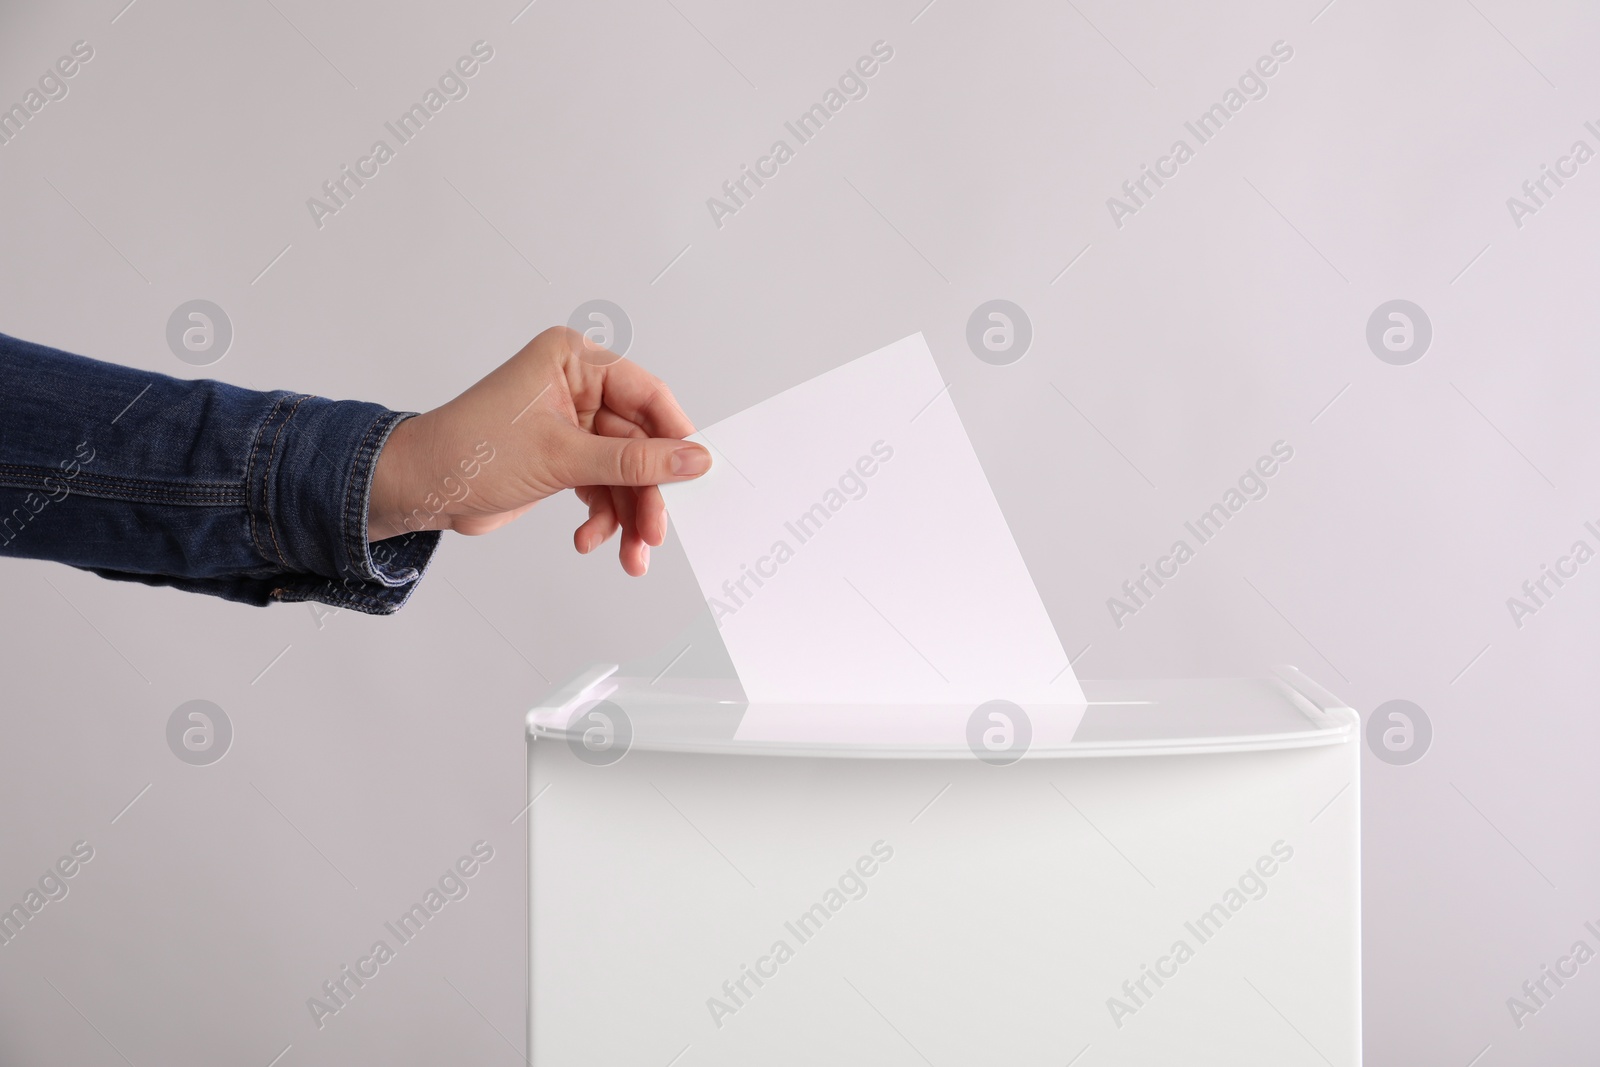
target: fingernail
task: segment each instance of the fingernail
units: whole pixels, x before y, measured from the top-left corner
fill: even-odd
[[[671,456],[670,467],[673,474],[679,476],[696,476],[704,473],[711,468],[711,458],[707,450],[698,446],[689,446],[676,450]]]

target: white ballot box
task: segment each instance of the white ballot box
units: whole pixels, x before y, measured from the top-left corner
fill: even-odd
[[[596,668],[563,687],[528,715],[529,1057],[534,1067],[581,1065],[1066,1065],[1353,1065],[1361,1062],[1359,717],[1293,667],[1263,678],[1081,682],[1088,708],[1018,717],[1014,704],[957,708],[748,705],[733,678],[692,678],[673,663],[659,673]]]

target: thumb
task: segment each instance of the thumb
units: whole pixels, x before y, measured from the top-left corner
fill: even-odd
[[[699,444],[668,438],[618,438],[591,434],[574,427],[563,432],[559,444],[561,458],[557,469],[565,475],[569,487],[588,485],[626,486],[644,486],[688,480],[704,474],[712,465],[710,452]]]

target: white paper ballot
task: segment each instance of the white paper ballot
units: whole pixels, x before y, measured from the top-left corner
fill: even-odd
[[[918,333],[839,367],[705,429],[691,438],[711,448],[715,465],[700,480],[663,486],[672,520],[750,702],[785,704],[926,704],[974,706],[994,699],[1023,705],[1082,706],[1084,697],[923,337]]]

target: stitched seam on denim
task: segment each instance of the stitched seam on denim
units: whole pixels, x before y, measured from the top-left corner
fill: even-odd
[[[283,587],[284,595],[274,598],[282,602],[305,602],[332,603],[336,606],[363,606],[371,608],[383,608],[391,606],[395,603],[395,599],[367,594],[358,594],[331,585],[325,589],[308,591]],[[403,587],[396,587],[394,592],[397,597],[403,592]]]
[[[122,481],[114,478],[80,479],[56,479],[57,485],[64,485],[70,488],[90,487],[107,492],[123,491],[144,494],[170,493],[175,496],[191,496],[203,498],[238,498],[243,491],[238,487],[210,488],[195,488],[179,484],[167,485]],[[0,485],[16,488],[51,488],[49,478],[28,478],[0,475]]]
[[[415,567],[391,568],[390,564],[379,561],[374,555],[371,560],[375,580],[387,588],[401,588],[414,583],[421,577],[421,571]],[[387,430],[381,436],[385,438],[408,416],[399,414],[389,422]],[[374,466],[379,452],[379,444],[375,441],[372,446],[372,457]],[[365,518],[358,507],[354,520],[365,527]],[[369,541],[362,546],[367,556],[371,556],[371,545]],[[369,485],[375,472],[370,469],[364,478]]]
[[[275,524],[272,513],[270,479],[272,467],[272,456],[278,456],[278,462],[282,463],[282,456],[278,446],[284,430],[292,420],[298,409],[310,396],[301,396],[277,428],[272,445],[269,450],[267,467],[263,474],[263,507],[266,512],[267,528],[280,563],[286,567],[290,566],[283,555],[275,531]]]
[[[289,576],[299,580],[299,587],[280,584],[281,594],[272,597],[279,602],[317,602],[358,609],[367,608],[376,614],[391,614],[401,608],[413,595],[422,576],[422,567],[406,567],[406,573],[413,576],[402,584],[394,586],[383,585],[375,582],[365,582],[366,587],[377,587],[374,593],[366,593],[352,588],[348,581],[335,582],[330,579],[318,579],[309,591],[304,587],[305,579],[318,576],[298,575]],[[404,554],[422,554],[425,562],[433,553],[428,549],[415,547],[417,534],[406,534],[399,539],[407,542],[399,551]],[[439,534],[433,531],[433,544],[437,546]]]
[[[226,499],[185,499],[150,493],[118,492],[109,492],[79,487],[63,496],[51,498],[53,502],[62,503],[74,497],[79,497],[89,500],[99,500],[178,507],[215,508],[243,508],[245,503],[242,498]],[[26,487],[0,487],[21,489]]]
[[[168,491],[139,487],[124,487],[104,483],[87,484],[73,483],[68,494],[114,498],[119,497],[144,500],[168,500],[174,503],[187,503],[214,506],[236,506],[244,502],[244,494],[242,489],[218,492],[194,493],[182,491]]]
[[[270,558],[260,542],[256,519],[256,508],[249,502],[249,490],[253,482],[253,475],[262,438],[280,409],[287,396],[278,396],[272,409],[258,427],[252,446],[247,467],[245,487],[251,539],[259,554],[265,560],[270,562]]]
[[[42,482],[0,475],[0,490],[36,490],[51,494],[63,486],[68,492],[57,501],[76,496],[121,501],[154,502],[158,504],[186,504],[203,507],[234,507],[242,504],[245,496],[238,486],[219,486],[215,488],[199,488],[183,485],[141,485],[135,482],[121,482],[115,478],[97,478],[92,482],[83,477],[63,478],[54,491]]]
[[[0,486],[15,481],[23,483],[11,487],[29,488],[49,477],[70,484],[94,483],[109,489],[121,488],[182,493],[213,494],[238,493],[238,486],[230,483],[177,482],[81,472],[76,475],[66,475],[59,469],[19,464],[0,464]]]
[[[374,420],[362,436],[362,444],[355,454],[355,467],[344,486],[344,516],[341,521],[344,526],[344,548],[352,560],[360,560],[362,569],[370,569],[375,580],[378,575],[378,560],[371,559],[371,544],[360,544],[360,539],[355,531],[360,520],[354,512],[355,486],[368,480],[368,457],[373,449],[373,438],[378,437],[380,427],[388,422],[390,417],[383,414]]]
[[[421,579],[425,567],[437,548],[441,535],[438,531],[414,531],[389,540],[384,544],[399,544],[394,550],[386,554],[385,561],[381,563],[373,556],[374,570],[380,577],[374,582],[389,590],[399,590],[415,586]],[[421,566],[409,565],[396,561],[420,557]],[[424,548],[428,532],[432,534],[433,549]]]
[[[124,491],[148,494],[170,493],[177,496],[194,496],[206,498],[225,497],[237,498],[243,493],[239,487],[197,488],[179,484],[165,485],[129,481],[125,482],[114,478],[103,478],[89,479],[81,477],[61,480],[70,487],[88,486],[108,492]],[[16,481],[15,488],[48,487],[43,479],[36,481],[20,478],[7,478],[0,475],[0,484]]]
[[[342,515],[343,534],[347,556],[358,577],[365,577],[360,568],[368,566],[370,547],[359,543],[357,529],[360,524],[359,517],[353,513],[358,510],[352,501],[352,490],[358,481],[364,485],[370,481],[370,474],[368,470],[369,453],[375,449],[374,439],[387,425],[393,425],[394,413],[385,413],[373,421],[358,447],[355,462],[346,483]],[[380,580],[376,566],[367,567],[374,577],[364,580]]]

